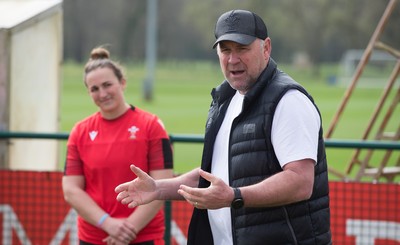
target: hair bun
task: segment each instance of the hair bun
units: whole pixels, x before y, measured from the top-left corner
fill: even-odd
[[[110,53],[107,49],[100,47],[96,48],[95,48],[91,51],[90,58],[91,59],[93,60],[98,59],[109,59],[110,57]]]

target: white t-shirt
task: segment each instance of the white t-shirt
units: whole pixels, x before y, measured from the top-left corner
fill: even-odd
[[[271,133],[272,144],[279,162],[282,167],[286,164],[295,160],[308,159],[312,159],[316,162],[317,158],[318,144],[318,135],[321,123],[319,115],[316,108],[308,98],[304,94],[297,90],[289,90],[282,98],[278,104],[274,115]]]
[[[243,100],[244,96],[237,91],[230,103],[222,124],[216,137],[212,159],[211,172],[214,175],[222,179],[225,183],[229,184],[228,157],[228,147],[231,128],[233,120],[239,115],[242,109]],[[212,210],[208,210],[208,215],[213,236],[214,244],[223,245],[232,245],[233,243],[232,236],[230,207]]]
[[[297,90],[289,90],[282,98],[278,104],[274,116],[271,135],[274,149],[279,162],[282,167],[289,162],[308,158],[316,161],[317,157],[318,137],[318,133],[320,126],[320,118],[316,109],[312,103],[304,94]],[[229,139],[232,122],[241,113],[244,96],[237,92],[231,101],[226,113],[224,120],[216,137],[213,154],[212,161],[211,173],[216,176],[222,179],[225,183],[229,184],[228,157]],[[225,245],[233,245],[230,207],[214,210],[208,210],[208,215],[213,236],[214,244]]]

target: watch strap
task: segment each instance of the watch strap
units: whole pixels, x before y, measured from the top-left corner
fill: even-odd
[[[234,189],[233,187],[234,193],[234,200],[240,198],[242,198],[240,189],[236,187]]]

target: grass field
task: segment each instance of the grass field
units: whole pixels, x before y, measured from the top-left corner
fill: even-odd
[[[136,106],[156,114],[161,118],[170,134],[203,134],[205,121],[209,105],[211,101],[210,91],[223,80],[218,63],[206,62],[164,62],[158,64],[155,76],[153,98],[151,102],[145,101],[142,96],[143,82],[147,74],[143,63],[134,63],[126,65],[125,69],[128,80],[128,87],[125,95],[128,102]],[[63,67],[63,76],[61,106],[61,132],[69,132],[75,122],[89,115],[97,110],[87,93],[83,83],[83,64],[67,63]],[[313,96],[321,112],[323,119],[323,128],[327,130],[345,92],[345,88],[327,83],[328,77],[337,73],[337,65],[323,65],[318,76],[313,75],[312,70],[298,70],[286,65],[280,67],[308,89]],[[374,109],[382,92],[382,88],[357,88],[336,128],[332,138],[339,139],[357,139],[361,138]],[[185,172],[199,165],[201,157],[202,144],[176,143],[174,149],[175,172],[180,173]],[[328,149],[328,162],[332,168],[342,171],[348,163],[353,150]],[[65,154],[65,142],[61,147],[61,164]],[[390,127],[397,127],[398,121],[394,120]],[[393,118],[400,118],[398,110]]]

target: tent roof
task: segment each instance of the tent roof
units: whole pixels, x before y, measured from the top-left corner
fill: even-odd
[[[37,21],[51,14],[56,10],[60,9],[62,0],[54,0],[20,1],[13,1],[0,1],[0,29],[11,29],[19,26],[31,21]]]

